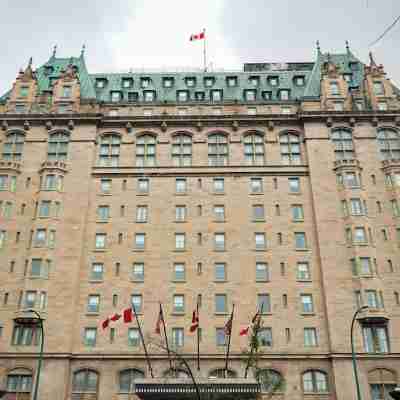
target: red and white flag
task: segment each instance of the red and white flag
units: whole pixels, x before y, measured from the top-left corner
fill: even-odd
[[[260,312],[257,311],[257,312],[253,317],[251,321],[251,324],[246,327],[241,329],[239,333],[240,336],[244,336],[248,335],[251,325],[257,325],[260,324],[261,319],[261,315]]]
[[[123,311],[123,319],[125,323],[129,323],[132,322],[133,318],[133,311],[131,307],[124,310]]]
[[[241,329],[239,334],[241,335],[239,336],[246,336],[248,334],[249,330],[250,327],[248,326],[245,328]]]
[[[132,308],[129,308],[122,311],[122,314],[116,313],[108,317],[104,320],[102,321],[101,325],[103,329],[105,329],[109,326],[111,322],[115,322],[119,320],[123,317],[124,322],[127,323],[132,322],[133,318],[133,312]]]
[[[197,309],[193,311],[192,318],[192,323],[190,327],[190,332],[194,332],[198,329],[199,325],[199,318],[198,311]]]
[[[192,34],[190,37],[190,41],[201,40],[201,39],[205,39],[205,30],[204,30],[200,33],[196,34]]]
[[[234,314],[232,314],[229,319],[226,323],[224,327],[224,331],[226,336],[230,336],[232,331],[233,315]]]

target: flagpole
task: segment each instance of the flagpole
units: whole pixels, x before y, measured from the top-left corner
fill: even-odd
[[[163,325],[163,328],[166,345],[169,362],[171,371],[171,373],[173,368],[172,365],[172,361],[170,356],[170,352],[168,339],[166,330],[166,326],[163,313],[162,305],[160,302],[160,312]]]
[[[245,372],[244,378],[247,378],[248,372],[250,365],[251,360],[254,352],[254,347],[253,338],[255,335],[255,340],[258,340],[258,333],[261,317],[261,316],[263,312],[263,303],[261,303],[260,316],[258,317],[256,313],[256,316],[257,320],[255,321],[256,323],[254,326],[252,333],[253,337],[251,338],[251,342],[250,344],[251,348],[249,356],[246,367]],[[258,309],[257,312],[258,314]]]
[[[233,319],[235,304],[232,305],[232,310],[229,323],[229,334],[227,350],[226,358],[225,363],[225,372],[224,374],[226,379],[228,372],[228,364],[230,349],[231,340],[232,332]]]
[[[200,329],[199,310],[199,306],[198,297],[197,299],[197,303],[196,307],[197,313],[198,322],[197,333],[197,370],[200,371],[200,343],[199,345],[200,339]]]
[[[204,27],[203,31],[204,35],[203,52],[204,70],[204,72],[207,72],[207,68],[206,55],[206,33],[205,35],[206,30]]]
[[[146,359],[150,373],[151,377],[154,378],[153,372],[150,360],[148,354],[146,345],[144,339],[143,334],[138,316],[134,305],[132,302],[132,308],[136,319],[139,332],[143,347],[145,354]]]

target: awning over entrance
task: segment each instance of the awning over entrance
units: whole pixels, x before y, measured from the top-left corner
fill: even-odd
[[[190,379],[148,379],[136,380],[135,385],[136,395],[143,400],[182,400],[197,399],[196,387]],[[260,385],[253,379],[197,379],[196,383],[201,396],[201,400],[228,400],[233,399],[237,400],[246,399],[255,399],[255,395],[260,392]]]

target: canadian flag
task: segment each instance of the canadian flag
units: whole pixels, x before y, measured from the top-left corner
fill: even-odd
[[[192,34],[190,37],[190,41],[201,40],[201,39],[205,39],[205,30],[204,30],[200,33],[196,34]]]
[[[103,329],[106,329],[110,324],[110,322],[115,322],[119,320],[123,315],[123,319],[125,323],[129,323],[132,322],[133,318],[133,312],[132,308],[127,308],[122,311],[122,314],[116,313],[114,314],[102,321],[101,325]]]
[[[199,325],[199,318],[198,311],[197,309],[193,311],[192,318],[192,323],[190,327],[190,332],[194,332],[198,329]]]

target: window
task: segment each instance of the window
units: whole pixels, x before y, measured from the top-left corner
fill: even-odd
[[[47,157],[49,161],[66,161],[67,157],[68,150],[69,134],[62,132],[57,132],[59,133],[54,133],[50,135],[48,145],[48,152]]]
[[[25,137],[23,133],[15,132],[17,133],[12,133],[7,136],[3,146],[3,151],[2,156],[3,160],[12,161],[21,161]]]
[[[214,178],[213,181],[213,188],[215,193],[224,193],[225,189],[224,182],[224,178]]]
[[[98,295],[89,295],[88,299],[87,310],[88,313],[97,313],[99,312],[100,296]]]
[[[314,347],[318,345],[317,339],[317,335],[316,328],[304,328],[304,346],[307,347]]]
[[[237,83],[238,81],[236,76],[232,76],[234,77],[228,77],[226,78],[227,86],[229,87],[233,87],[237,86]]]
[[[213,209],[215,221],[222,222],[226,221],[225,220],[225,206],[223,205],[214,205]]]
[[[270,76],[267,78],[267,82],[268,82],[270,86],[278,86],[279,84],[279,78],[275,76]]]
[[[302,294],[301,297],[302,312],[305,313],[312,313],[314,312],[313,299],[312,295],[308,294]]]
[[[8,176],[6,175],[0,175],[0,191],[4,191],[8,189]]]
[[[6,388],[7,392],[12,393],[30,393],[32,389],[32,375],[30,371],[21,369],[16,370],[11,372],[7,377],[7,384]]]
[[[47,293],[45,292],[33,291],[30,290],[25,292],[24,301],[24,307],[27,308],[38,308],[44,310],[46,309],[47,305]]]
[[[383,305],[380,300],[378,296],[378,294],[376,290],[366,290],[365,292],[367,299],[367,305],[371,308],[377,309],[382,308],[383,308]]]
[[[262,314],[270,313],[271,311],[271,306],[270,295],[268,294],[258,294],[257,297],[257,305],[258,311]]]
[[[290,98],[290,92],[289,90],[283,89],[284,90],[280,90],[279,93],[280,100],[285,101],[289,100]]]
[[[37,229],[35,232],[33,244],[34,247],[45,247],[47,242],[47,233],[46,229]]]
[[[344,175],[344,180],[345,186],[350,188],[359,187],[360,185],[358,177],[356,173],[352,172],[346,172]]]
[[[362,205],[361,200],[357,198],[358,199],[350,199],[350,206],[351,214],[354,215],[362,215],[363,213],[363,209]]]
[[[375,95],[384,95],[384,87],[382,82],[378,81],[374,81],[373,84],[373,90]]]
[[[11,218],[12,214],[13,204],[12,202],[4,202],[4,206],[3,203],[2,205],[3,201],[0,201],[0,216],[2,216],[5,218]]]
[[[85,370],[81,370],[74,373],[73,377],[72,390],[73,393],[97,393],[99,376],[97,372],[86,369]]]
[[[95,248],[98,249],[105,249],[106,247],[106,234],[102,233],[97,233],[95,237]]]
[[[339,129],[341,130],[336,130],[332,132],[331,139],[333,143],[335,152],[335,158],[338,160],[347,160],[355,158],[354,147],[353,143],[352,132],[344,129]]]
[[[211,134],[208,139],[208,164],[211,166],[223,166],[228,164],[228,144],[227,137],[222,134]]]
[[[141,194],[148,194],[149,192],[149,187],[150,183],[148,178],[139,178],[137,182],[138,182],[138,192]]]
[[[310,280],[311,278],[310,268],[308,263],[304,262],[298,262],[297,265],[297,280]]]
[[[249,78],[249,82],[251,86],[257,87],[259,84],[260,80],[259,76],[250,76]]]
[[[339,95],[340,93],[339,87],[339,83],[336,81],[331,81],[330,84],[330,94],[334,96]]]
[[[289,189],[290,193],[299,193],[300,191],[300,179],[298,178],[290,178],[288,179],[289,183]]]
[[[214,249],[217,251],[224,251],[225,249],[225,233],[215,233],[214,236]]]
[[[298,134],[287,133],[280,136],[281,159],[283,164],[293,164],[297,165],[301,163],[300,144],[300,140]]]
[[[142,263],[134,263],[132,267],[132,279],[137,282],[143,282],[144,280],[144,264]]]
[[[270,101],[272,98],[272,92],[268,91],[262,91],[262,96],[263,100],[268,101]]]
[[[204,80],[204,86],[207,87],[211,87],[213,86],[215,82],[215,78],[213,77],[205,77]]]
[[[173,137],[172,150],[172,155],[173,165],[181,167],[184,166],[190,166],[192,163],[192,140],[190,136],[184,134],[180,134]]]
[[[258,205],[254,205],[252,206],[252,210],[253,220],[256,221],[263,221],[265,220],[265,216],[264,205],[260,205],[262,204]]]
[[[389,393],[395,389],[397,385],[397,381],[395,373],[389,370],[385,369],[376,369],[368,373],[368,379],[370,388],[371,396],[371,400],[391,400],[392,398]]]
[[[172,344],[174,348],[183,347],[184,345],[184,329],[182,328],[172,328]]]
[[[175,263],[173,267],[173,280],[176,281],[185,281],[185,264],[183,263]]]
[[[186,219],[186,206],[175,206],[175,221],[178,222],[184,222]]]
[[[367,242],[366,232],[364,227],[356,227],[354,231],[354,243],[357,244],[366,244]]]
[[[147,222],[148,214],[148,207],[146,206],[137,206],[136,209],[136,222]]]
[[[0,232],[0,249],[3,249],[5,246],[6,241],[7,237],[7,235],[6,231],[2,230]]]
[[[100,184],[101,188],[101,192],[104,194],[109,194],[111,192],[112,184],[112,180],[110,179],[101,179]]]
[[[201,91],[196,91],[195,94],[195,99],[198,101],[204,101],[205,97],[205,92]]]
[[[136,390],[135,385],[135,380],[144,378],[144,373],[138,370],[134,369],[126,369],[128,370],[121,371],[119,374],[119,391],[122,393],[135,393]],[[129,341],[130,336],[128,332],[128,342],[130,345]]]
[[[384,160],[388,160],[392,159],[399,160],[400,158],[400,138],[398,132],[392,129],[380,129],[377,134],[378,144],[380,149],[381,155]]]
[[[389,345],[387,329],[386,325],[380,325],[376,324],[376,325],[363,326],[364,348],[367,353],[385,353],[389,352]]]
[[[185,233],[175,233],[175,250],[185,250]]]
[[[215,274],[215,281],[220,281],[225,282],[227,279],[226,264],[224,263],[216,263],[214,264]]]
[[[196,84],[196,78],[194,77],[189,77],[185,78],[186,85],[189,87],[194,87]]]
[[[38,277],[44,278],[48,278],[50,269],[51,269],[51,260],[36,259],[32,259],[31,263],[30,276],[30,277],[35,278],[40,278]]]
[[[295,232],[295,248],[298,250],[302,250],[307,249],[307,247],[306,234],[303,232]]]
[[[223,91],[219,89],[215,89],[217,90],[211,90],[210,93],[210,100],[213,102],[221,102],[223,97]]]
[[[268,264],[264,263],[261,263],[257,262],[256,265],[256,281],[259,282],[265,282],[269,280],[269,271]]]
[[[21,86],[19,89],[19,97],[24,97],[24,98],[28,97],[29,91],[29,87],[25,86]]]
[[[133,295],[132,294],[131,299],[132,308],[134,308],[136,312],[140,314],[142,311],[143,303],[142,299],[142,295]]]
[[[285,388],[285,383],[282,375],[278,372],[271,369],[263,369],[258,371],[257,380],[261,386],[261,391],[264,393],[268,393],[270,394],[278,392],[283,392]]]
[[[250,181],[250,192],[254,194],[255,193],[262,193],[263,191],[263,182],[262,178],[251,178]]]
[[[146,235],[143,233],[136,233],[135,236],[135,249],[138,250],[144,250],[145,248],[145,239]]]
[[[63,178],[64,177],[51,174],[44,176],[44,180],[42,185],[42,189],[44,190],[51,191],[56,191],[54,190],[61,191],[62,189],[63,182]]]
[[[12,341],[12,345],[17,346],[38,346],[41,340],[40,334],[41,336],[41,331],[39,327],[35,325],[25,325],[15,324],[13,330]]]
[[[138,100],[139,95],[138,92],[128,92],[128,101],[131,102],[137,102]]]
[[[110,207],[108,206],[98,206],[97,211],[97,218],[102,221],[105,221],[109,219],[110,215]]]
[[[184,299],[184,295],[174,295],[173,298],[173,311],[176,313],[184,313],[185,309]]]
[[[272,328],[266,327],[262,327],[264,328],[260,328],[257,333],[257,339],[260,346],[267,347],[272,347]]]
[[[352,259],[351,262],[352,267],[353,275],[357,276],[360,275],[372,275],[372,270],[371,259],[368,257],[361,257],[358,259]]]
[[[128,346],[138,347],[140,344],[140,338],[139,329],[137,328],[129,328],[128,331]]]
[[[90,279],[93,280],[99,280],[99,281],[103,280],[104,264],[102,263],[92,263],[90,273]]]
[[[399,205],[396,199],[392,200],[391,201],[391,202],[393,214],[395,217],[399,217],[400,215],[400,210]]]
[[[150,167],[156,165],[156,138],[151,135],[142,135],[137,138],[136,149],[136,166],[141,167]]]
[[[291,206],[292,212],[292,217],[294,221],[303,221],[304,219],[303,205],[293,205]]]
[[[84,333],[84,345],[89,347],[93,347],[96,346],[97,328],[85,328]]]
[[[186,193],[187,189],[187,182],[186,178],[176,178],[175,181],[175,190],[177,194],[182,194]]]
[[[225,294],[216,294],[215,297],[215,313],[227,313],[227,295]]]
[[[189,91],[185,90],[178,90],[176,93],[177,101],[180,102],[187,102],[189,99]]]
[[[378,110],[381,111],[386,111],[388,110],[388,106],[387,102],[381,102],[383,101],[379,102],[378,103]]]
[[[44,200],[40,202],[39,209],[39,217],[50,217],[50,215],[51,201],[48,201]]]
[[[302,377],[303,385],[303,391],[307,393],[324,393],[328,392],[328,381],[327,374],[323,372],[316,370],[311,370],[304,373]]]
[[[152,102],[156,100],[156,92],[152,90],[144,90],[143,93],[143,98],[144,102]]]
[[[256,99],[257,91],[253,89],[247,89],[249,90],[244,90],[244,97],[245,101],[255,101]]]
[[[263,165],[265,160],[264,157],[264,140],[263,136],[254,134],[244,136],[244,155],[246,162],[246,164],[251,165]]]
[[[121,139],[119,135],[113,134],[108,134],[101,136],[100,140],[99,159],[99,166],[110,166],[114,167],[118,166],[119,162],[120,150],[120,145]]]
[[[266,248],[266,238],[265,233],[261,232],[263,233],[256,233],[254,234],[255,242],[255,249],[258,250],[265,250]]]
[[[225,329],[226,328],[216,328],[216,346],[226,346],[227,344]]]

